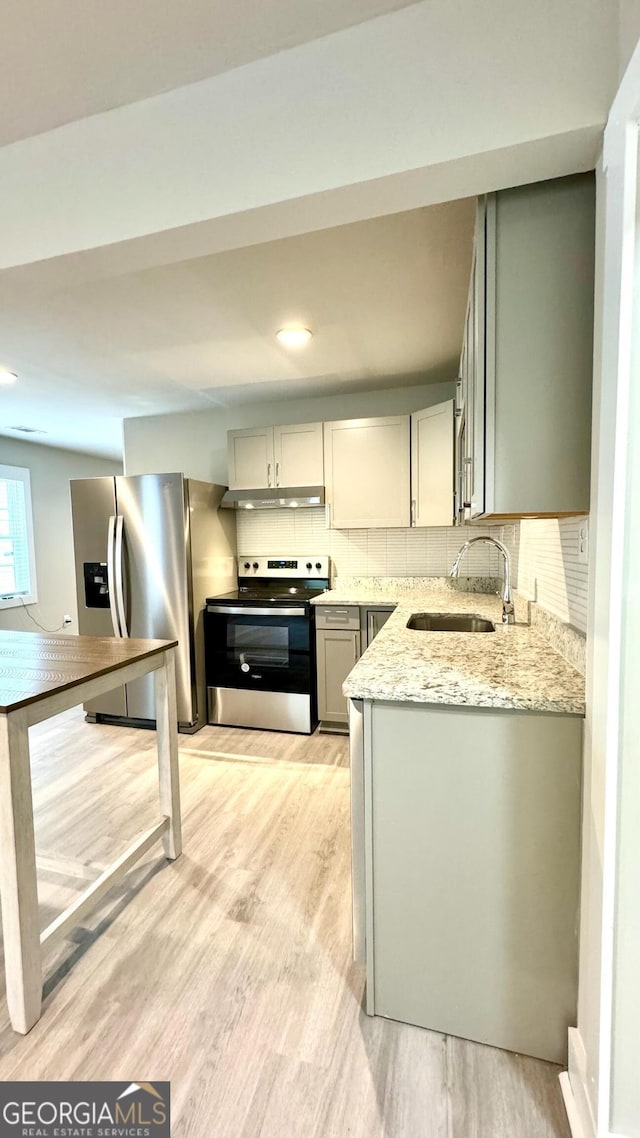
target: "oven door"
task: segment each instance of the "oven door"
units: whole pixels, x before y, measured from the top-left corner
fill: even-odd
[[[309,693],[312,681],[312,625],[309,612],[302,606],[274,607],[220,605],[207,607],[205,614],[205,631],[207,682],[209,688],[233,688],[276,692]]]

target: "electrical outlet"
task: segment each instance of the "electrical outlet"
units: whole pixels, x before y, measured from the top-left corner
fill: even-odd
[[[579,523],[578,532],[578,552],[577,559],[579,564],[588,564],[589,558],[589,519],[587,517]]]
[[[67,627],[72,624],[72,619],[71,615],[67,614],[66,613],[63,617],[63,627]]]

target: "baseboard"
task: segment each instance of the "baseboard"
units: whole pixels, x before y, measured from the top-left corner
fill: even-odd
[[[586,1080],[586,1057],[583,1043],[579,1031],[575,1028],[570,1028],[568,1034],[569,1055],[568,1072],[563,1072],[559,1078],[568,1119],[573,1138],[596,1138],[596,1128],[590,1106]]]
[[[571,1132],[572,1138],[586,1138],[585,1132],[582,1126],[576,1105],[568,1073],[566,1071],[559,1074],[559,1080],[565,1108]]]

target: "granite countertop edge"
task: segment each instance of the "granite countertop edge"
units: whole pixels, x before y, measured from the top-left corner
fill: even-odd
[[[425,705],[509,710],[534,713],[560,714],[581,717],[585,714],[585,678],[528,623],[505,626],[501,624],[502,600],[494,594],[456,589],[443,582],[416,585],[414,589],[350,585],[343,588],[339,586],[314,599],[315,605],[354,606],[373,604],[396,606],[394,612],[347,677],[342,688],[345,697],[372,701],[420,703]],[[411,613],[424,611],[473,612],[492,620],[496,625],[496,633],[427,633],[406,628]]]

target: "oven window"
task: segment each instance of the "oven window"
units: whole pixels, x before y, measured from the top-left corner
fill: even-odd
[[[251,667],[257,666],[286,669],[289,665],[289,628],[285,626],[272,626],[228,623],[227,628],[227,646],[232,652],[234,661],[240,665],[247,664]]]

